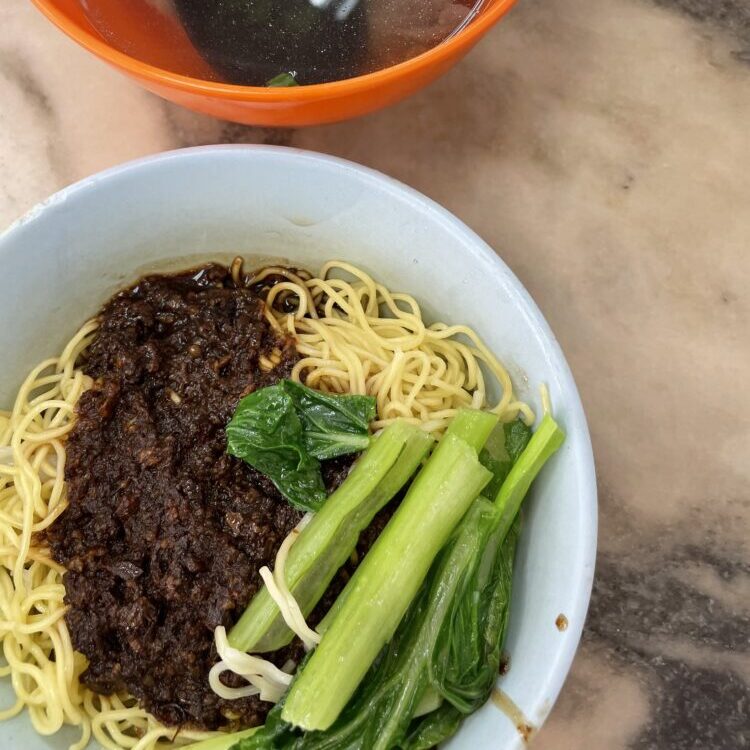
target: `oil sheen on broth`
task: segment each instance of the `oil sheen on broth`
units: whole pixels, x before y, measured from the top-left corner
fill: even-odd
[[[486,0],[128,0],[127,10],[116,0],[80,0],[90,21],[107,41],[120,49],[145,61],[187,75],[199,75],[219,81],[262,86],[281,73],[292,73],[299,84],[330,82],[372,72],[409,59],[441,43],[469,23]],[[180,44],[193,47],[208,66],[199,71],[189,65],[189,56],[178,52]]]

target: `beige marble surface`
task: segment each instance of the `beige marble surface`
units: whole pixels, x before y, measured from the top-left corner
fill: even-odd
[[[168,148],[211,142],[281,142],[341,155],[386,171],[439,200],[486,238],[527,285],[555,330],[574,370],[589,417],[598,468],[601,500],[600,556],[590,615],[581,649],[557,707],[534,745],[539,750],[598,749],[733,750],[750,746],[750,553],[750,392],[750,4],[745,0],[524,0],[463,63],[436,85],[397,107],[356,122],[296,132],[270,132],[215,121],[174,108],[135,87],[66,40],[24,0],[4,0],[0,6],[0,225],[5,225],[49,193],[85,175],[124,160]]]

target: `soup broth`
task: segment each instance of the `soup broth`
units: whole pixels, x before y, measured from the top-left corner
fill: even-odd
[[[106,40],[125,53],[177,73],[238,84],[263,86],[279,76],[288,85],[330,82],[368,73],[405,61],[445,41],[472,20],[486,0],[127,0],[80,0],[92,25]]]

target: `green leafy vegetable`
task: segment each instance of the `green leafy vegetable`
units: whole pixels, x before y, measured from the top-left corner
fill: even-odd
[[[284,391],[292,398],[295,408],[303,426],[305,445],[311,455],[321,460],[364,450],[369,446],[369,424],[375,418],[376,402],[373,397],[354,395],[341,396],[322,393],[295,382],[287,380],[283,382]]]
[[[499,671],[502,645],[507,624],[512,583],[513,563],[520,523],[516,523],[505,537],[498,533],[499,509],[493,505],[493,513],[488,510],[469,533],[476,555],[467,568],[467,584],[463,594],[454,598],[434,649],[429,669],[431,687],[463,714],[467,715],[477,710],[487,701]]]
[[[427,574],[436,555],[480,491],[489,480],[490,474],[479,462],[476,450],[465,441],[447,433],[411,486],[404,500],[355,573],[322,624],[323,636],[305,668],[290,689],[282,716],[290,724],[308,730],[326,730],[336,720],[384,645],[390,640]]]
[[[266,81],[266,87],[294,87],[299,86],[294,73],[290,72],[284,72]]]
[[[281,385],[275,385],[255,391],[241,400],[226,430],[228,441],[228,452],[242,459],[267,476],[292,505],[302,510],[317,510],[326,497],[318,460],[309,454],[305,445],[302,424],[295,410],[293,400]]]
[[[550,414],[546,414],[511,470],[496,497],[495,503],[501,510],[500,532],[503,536],[508,532],[532,483],[547,460],[560,448],[564,441],[565,434]]]
[[[420,594],[409,609],[392,640],[381,653],[354,696],[336,722],[326,731],[301,732],[281,719],[284,709],[275,708],[268,716],[266,726],[252,737],[238,744],[236,750],[386,750],[399,747],[414,749],[430,747],[454,733],[463,714],[448,703],[412,722],[412,716],[426,690],[431,688],[431,667],[436,649],[459,599],[474,599],[473,576],[482,556],[482,544],[491,534],[500,513],[492,503],[480,497],[471,507],[434,564]],[[433,745],[423,744],[432,739]],[[299,675],[293,686],[301,680]]]
[[[234,750],[427,750],[455,733],[462,716],[475,710],[486,701],[496,680],[508,617],[514,553],[519,530],[518,508],[536,474],[564,440],[564,434],[551,417],[546,416],[515,463],[493,503],[482,496],[472,504],[431,567],[427,578],[387,646],[383,649],[338,719],[327,730],[302,732],[283,720],[286,705],[280,704],[269,715],[267,725],[253,736],[238,742]],[[415,712],[430,692],[444,702],[426,715],[414,718]],[[308,668],[304,666],[291,689],[302,680]],[[333,666],[330,676],[340,667]]]
[[[322,596],[336,572],[350,556],[356,546],[360,534],[370,523],[375,514],[407,483],[433,445],[433,439],[419,428],[398,420],[385,429],[366,452],[359,458],[343,483],[326,501],[320,510],[303,530],[290,550],[285,569],[286,583],[306,617]],[[229,634],[229,644],[240,650],[258,652],[274,651],[288,644],[294,635],[281,616],[277,606],[264,586],[255,596],[246,611]]]
[[[515,464],[527,446],[533,433],[532,428],[519,418],[503,425],[506,449],[511,459],[511,465]]]
[[[520,418],[511,422],[500,424],[494,429],[480,454],[480,462],[493,473],[493,478],[483,492],[484,496],[490,499],[495,498],[513,465],[529,442],[532,431]]]
[[[459,728],[463,715],[451,704],[445,703],[434,711],[413,721],[406,738],[401,744],[401,750],[430,750],[455,734]]]
[[[367,396],[333,395],[323,394],[286,379],[275,385],[255,391],[241,400],[227,428],[228,452],[240,458],[269,477],[291,504],[302,510],[318,511],[326,496],[318,461],[363,450],[370,444],[369,423],[375,415],[375,399]]]

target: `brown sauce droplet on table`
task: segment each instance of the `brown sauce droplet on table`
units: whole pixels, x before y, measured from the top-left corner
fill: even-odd
[[[535,727],[529,722],[518,707],[507,694],[498,688],[494,688],[491,697],[494,704],[512,721],[524,742],[528,743],[531,739],[532,735],[535,731]]]
[[[556,619],[555,624],[557,628],[560,632],[567,630],[568,626],[568,619],[564,614],[560,614]]]

